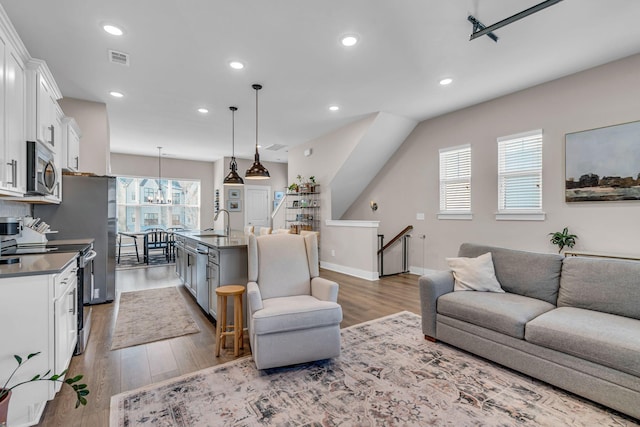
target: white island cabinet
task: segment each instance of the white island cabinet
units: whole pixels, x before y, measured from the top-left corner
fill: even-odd
[[[0,279],[0,349],[0,382],[4,383],[9,375],[17,365],[14,355],[18,355],[26,359],[27,354],[41,352],[20,368],[9,385],[28,380],[38,374],[42,375],[49,371],[58,374],[68,368],[77,340],[77,263],[75,254],[39,255],[22,256],[20,264],[10,268],[35,273],[33,274],[1,274]],[[53,399],[62,384],[48,381],[40,381],[21,386],[13,390],[8,413],[8,426],[13,427],[34,425],[38,423],[47,401]]]

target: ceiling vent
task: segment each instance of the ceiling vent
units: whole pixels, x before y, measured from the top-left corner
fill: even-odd
[[[279,144],[272,144],[264,148],[267,150],[276,151],[282,150],[281,149],[286,147],[285,145]]]
[[[128,66],[130,65],[130,58],[129,54],[113,50],[109,50],[109,61],[116,64]]]

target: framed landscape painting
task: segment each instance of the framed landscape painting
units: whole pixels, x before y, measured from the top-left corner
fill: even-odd
[[[567,202],[619,201],[624,200],[640,200],[640,121],[590,130],[566,134],[565,139],[565,196]]]

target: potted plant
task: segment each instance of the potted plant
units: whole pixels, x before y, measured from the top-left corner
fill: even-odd
[[[305,179],[301,174],[297,175],[298,186],[299,188],[299,192],[301,192],[305,193],[310,191],[309,188],[309,183],[305,181]]]
[[[59,374],[54,374],[48,377],[51,371],[48,371],[41,375],[39,374],[28,380],[9,386],[10,381],[19,369],[32,358],[40,354],[40,352],[29,354],[25,360],[18,355],[14,355],[15,360],[17,361],[18,365],[9,376],[6,382],[0,388],[0,426],[7,422],[7,412],[12,390],[25,384],[38,381],[48,381],[59,382],[67,385],[73,388],[76,393],[77,398],[75,407],[77,408],[81,405],[86,405],[87,401],[86,396],[90,393],[86,384],[78,384],[84,375],[78,375],[64,380],[60,379],[68,372],[66,370]]]
[[[309,179],[309,186],[310,192],[315,192],[316,190],[316,186],[317,184],[315,180],[315,176],[310,176]]]
[[[292,183],[286,188],[288,188],[288,192],[291,193],[298,192],[299,190],[299,188],[297,184],[296,183]]]
[[[574,234],[569,234],[567,226],[560,232],[549,233],[550,236],[552,236],[550,240],[551,243],[559,247],[558,253],[561,253],[564,247],[567,246],[570,248],[573,248],[578,237]]]

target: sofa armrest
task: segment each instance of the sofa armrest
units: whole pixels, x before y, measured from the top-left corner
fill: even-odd
[[[422,327],[424,335],[432,338],[436,338],[436,326],[437,300],[440,296],[453,291],[454,287],[454,279],[451,271],[433,271],[424,275],[419,278],[419,287],[421,304],[422,320]]]
[[[337,302],[339,286],[336,282],[323,278],[319,277],[315,277],[311,279],[311,295],[320,300],[333,302]]]
[[[257,282],[248,282],[247,287],[247,296],[249,309],[251,314],[255,313],[256,311],[261,310],[263,306],[261,294]]]

